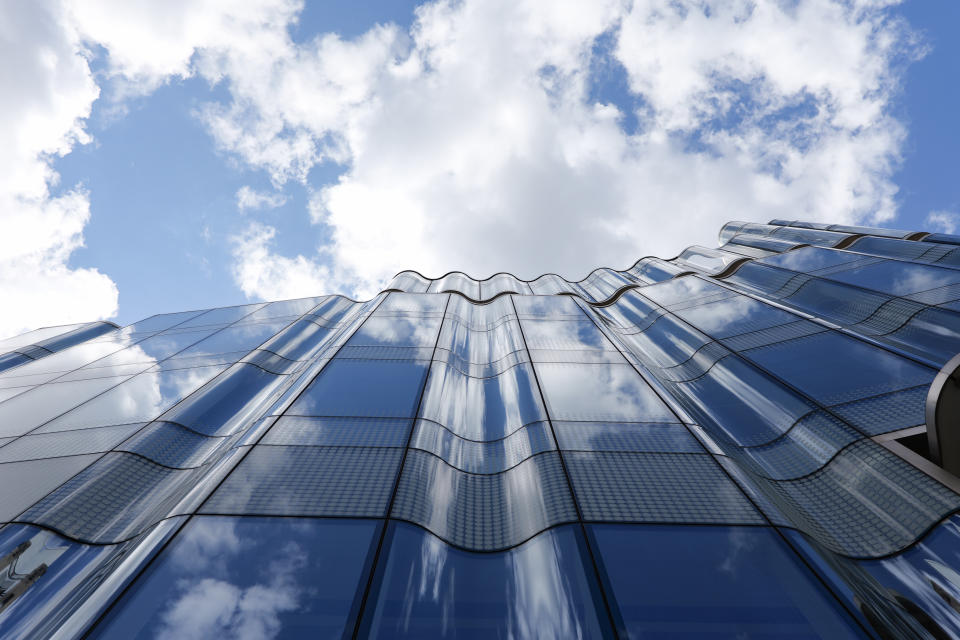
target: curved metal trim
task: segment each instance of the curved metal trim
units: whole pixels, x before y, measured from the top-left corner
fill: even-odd
[[[957,354],[946,363],[937,374],[928,391],[925,406],[925,417],[929,450],[932,460],[948,471],[956,475],[960,475],[960,428],[956,424],[960,419],[960,364],[960,354]]]

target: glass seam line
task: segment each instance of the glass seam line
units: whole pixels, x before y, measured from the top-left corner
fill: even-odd
[[[553,423],[539,379],[536,369],[531,356],[531,368],[533,372],[533,380],[537,387],[550,433],[553,440],[575,510],[576,515],[590,563],[591,563],[596,584],[602,600],[611,630],[614,636],[619,636],[619,627],[610,602],[612,594],[608,597],[604,585],[604,581],[595,557],[579,503],[566,463],[562,450],[553,427]],[[522,321],[518,321],[521,340],[529,358],[530,355],[525,336]],[[519,318],[514,299],[511,295],[510,301],[515,313]]]
[[[150,567],[156,558],[160,556],[166,548],[177,536],[182,528],[194,518],[199,510],[208,499],[231,474],[254,447],[249,445],[246,452],[242,454],[227,473],[226,471],[223,476],[210,491],[206,498],[199,503],[192,513],[184,514],[182,521],[172,529],[167,538],[142,566],[134,569],[127,583],[123,585],[121,589],[110,598],[110,603],[90,620],[84,623],[84,627],[82,633],[78,636],[83,639],[88,638],[93,631],[105,618],[113,609],[129,590]],[[294,397],[287,399],[287,407],[291,404],[302,394],[305,389],[309,387],[309,382],[304,385],[304,389]],[[386,298],[385,295],[369,313],[372,314]],[[269,430],[264,431],[253,445],[259,442],[266,434]],[[314,374],[310,382],[324,370],[322,368]],[[272,339],[280,331],[266,339],[263,344]],[[355,304],[365,304],[347,298],[346,299]],[[356,331],[363,323],[363,321],[353,329]],[[272,416],[273,412],[268,408],[267,414]],[[298,318],[291,321],[287,326],[291,326]],[[154,526],[160,522],[169,518],[164,518],[153,525]],[[337,353],[344,346],[337,347]],[[336,338],[342,337],[344,327],[341,331],[341,335]],[[310,312],[300,315],[302,317]],[[305,371],[300,375],[305,375]],[[170,517],[172,519],[179,516]]]
[[[865,627],[857,616],[838,595],[830,585],[796,548],[786,535],[775,525],[754,500],[719,461],[713,447],[703,442],[701,436],[685,422],[681,419],[681,415],[677,412],[674,399],[670,393],[659,385],[652,384],[647,376],[628,358],[624,355],[618,342],[596,320],[588,310],[584,310],[585,314],[621,353],[621,355],[649,386],[652,390],[698,442],[703,445],[721,471],[734,485],[768,525],[784,542],[787,546],[809,571],[833,597],[853,621],[870,636],[871,632]],[[666,398],[663,393],[667,394]]]
[[[391,512],[395,501],[407,456],[416,426],[417,418],[420,412],[426,389],[433,366],[433,360],[435,356],[442,332],[443,322],[450,304],[451,294],[440,294],[447,296],[443,314],[437,328],[437,333],[429,365],[418,395],[417,405],[414,414],[410,419],[409,432],[397,470],[390,498],[385,509],[382,526],[375,551],[370,563],[369,573],[356,614],[352,638],[358,638],[361,625],[381,557],[383,546],[390,520]]]

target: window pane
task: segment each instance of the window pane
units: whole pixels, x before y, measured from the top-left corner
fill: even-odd
[[[205,517],[193,519],[123,597],[112,612],[92,633],[93,638],[216,638],[225,637],[274,638],[338,638],[352,628],[351,609],[359,589],[363,587],[370,548],[379,524],[371,521]]]
[[[453,548],[423,530],[405,523],[392,523],[385,545],[386,559],[378,591],[368,603],[361,636],[375,638],[449,638],[487,640],[491,638],[602,638],[611,636],[592,576],[588,558],[578,531],[572,527],[558,527],[542,534],[514,549],[503,553],[479,554]]]
[[[772,530],[758,527],[715,527],[592,525],[591,530],[628,638],[668,637],[673,638],[856,638],[864,635],[801,562],[780,544]]]

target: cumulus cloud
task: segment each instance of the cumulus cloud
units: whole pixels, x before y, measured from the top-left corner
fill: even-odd
[[[40,3],[4,3],[0,8],[0,23],[9,26],[0,30],[0,57],[9,63],[0,65],[0,83],[4,88],[4,98],[0,103],[0,226],[0,300],[4,301],[0,320],[0,337],[45,325],[109,318],[116,312],[118,291],[109,277],[92,268],[72,268],[67,263],[73,251],[83,245],[83,230],[91,215],[88,194],[79,184],[55,196],[52,192],[59,178],[50,166],[53,159],[90,140],[84,129],[84,121],[99,94],[77,32],[64,18],[59,6]]]
[[[248,186],[244,185],[236,192],[237,206],[241,212],[252,210],[276,208],[283,205],[288,199],[281,193],[273,193],[257,191]]]
[[[948,234],[952,234],[956,233],[960,219],[960,214],[952,211],[945,210],[931,211],[925,220],[928,230],[932,232],[940,232]]]
[[[802,0],[791,2],[732,0],[609,0],[587,3],[570,0],[437,0],[420,5],[410,28],[381,23],[352,39],[329,33],[298,43],[289,35],[303,4],[294,0],[180,0],[160,6],[147,1],[91,0],[53,9],[27,41],[3,41],[11,52],[35,51],[34,68],[7,70],[10,95],[36,96],[40,110],[25,97],[0,107],[22,127],[6,127],[4,169],[3,196],[39,235],[16,247],[0,281],[25,308],[42,309],[44,297],[84,318],[108,316],[116,305],[116,289],[102,273],[66,267],[89,216],[89,200],[80,187],[53,199],[49,158],[87,139],[82,124],[97,93],[81,44],[104,47],[106,70],[120,94],[147,93],[171,79],[198,76],[222,87],[227,99],[212,99],[197,111],[218,149],[270,177],[275,193],[240,189],[239,209],[274,206],[287,183],[304,183],[312,195],[307,213],[317,229],[317,251],[289,257],[275,248],[281,228],[252,221],[233,240],[233,279],[248,297],[277,298],[335,292],[369,296],[399,269],[414,268],[433,276],[458,268],[480,278],[505,269],[529,279],[549,270],[577,279],[598,265],[625,267],[644,254],[674,255],[689,243],[709,244],[727,219],[801,218],[851,223],[885,223],[896,213],[894,174],[906,130],[890,111],[906,63],[924,53],[907,26],[889,10],[896,0]],[[324,162],[340,166],[341,176],[332,183],[311,184],[311,169]],[[44,12],[36,6],[18,5],[17,12]]]
[[[277,35],[271,48],[237,54],[225,49],[203,72],[229,83],[232,101],[207,105],[203,116],[218,146],[268,173],[276,185],[301,179],[319,162],[338,162],[346,169],[337,182],[316,188],[310,216],[331,238],[318,256],[283,257],[259,241],[251,254],[235,251],[237,281],[248,294],[279,297],[290,279],[326,290],[341,288],[367,296],[402,267],[434,275],[460,268],[479,278],[504,269],[528,278],[552,270],[577,279],[599,264],[625,267],[644,254],[673,255],[689,243],[711,243],[721,224],[730,219],[763,220],[780,217],[882,224],[894,215],[896,187],[892,180],[906,130],[888,111],[905,61],[924,53],[906,26],[887,11],[889,3],[810,0],[791,3],[708,0],[612,2],[438,2],[421,5],[411,29],[379,25],[352,41],[328,33],[301,45]],[[622,69],[628,89],[617,100],[596,98],[596,67]],[[243,237],[265,239],[263,228],[253,226]]]

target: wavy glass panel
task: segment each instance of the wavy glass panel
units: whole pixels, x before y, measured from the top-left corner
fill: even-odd
[[[499,473],[515,466],[536,454],[555,449],[549,425],[545,422],[537,422],[523,426],[504,437],[494,440],[478,441],[461,437],[436,422],[425,420],[418,420],[409,446],[431,453],[458,469],[469,473],[482,474]]]
[[[489,638],[612,638],[582,534],[574,527],[557,527],[507,552],[478,554],[450,547],[443,541],[409,524],[391,523],[385,543],[386,560],[378,574],[361,628],[361,638],[460,638],[481,640]]]
[[[932,382],[936,371],[836,332],[826,332],[747,351],[743,355],[822,404],[831,405]]]
[[[516,545],[559,523],[577,521],[577,516],[558,454],[549,452],[534,456],[502,473],[483,475],[470,474],[456,469],[432,454],[415,449],[408,452],[391,512],[391,517],[419,524],[451,544],[471,550],[498,550]]]
[[[501,438],[532,422],[546,420],[531,364],[519,364],[498,375],[487,378],[476,378],[466,375],[456,368],[435,362],[431,369],[423,394],[419,417],[439,423],[458,436],[474,440],[488,440]]]

